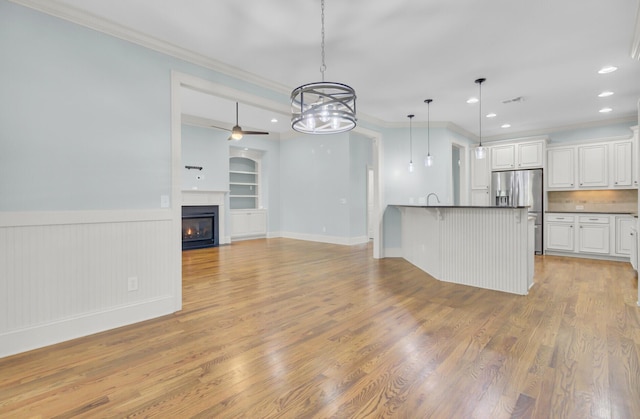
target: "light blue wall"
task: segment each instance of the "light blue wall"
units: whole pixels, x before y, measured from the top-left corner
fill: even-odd
[[[282,208],[281,216],[283,232],[292,232],[304,234],[349,237],[349,231],[349,149],[349,133],[316,136],[304,135],[281,142],[281,163],[280,167]]]
[[[192,190],[225,191],[229,189],[228,179],[229,163],[229,156],[228,133],[218,130],[186,125],[182,125],[182,177],[181,182],[183,190]],[[188,170],[184,166],[201,166],[203,170]]]
[[[373,147],[372,140],[356,133],[350,133],[349,144],[350,163],[349,164],[349,197],[348,201],[349,207],[349,220],[350,238],[367,236],[367,171],[369,167],[373,167],[372,152]]]
[[[126,209],[160,208],[160,195],[170,195],[170,70],[176,70],[285,103],[289,100],[286,95],[253,85],[98,32],[32,10],[5,0],[0,0],[0,130],[0,211]]]

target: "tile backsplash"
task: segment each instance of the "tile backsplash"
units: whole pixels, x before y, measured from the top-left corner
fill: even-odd
[[[591,212],[627,213],[634,213],[638,212],[638,191],[634,189],[632,190],[590,190],[568,191],[549,191],[547,199],[547,207],[548,211]],[[581,205],[582,209],[578,209]]]

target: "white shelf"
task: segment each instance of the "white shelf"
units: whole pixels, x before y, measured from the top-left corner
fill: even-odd
[[[257,195],[230,195],[230,198],[256,198],[259,196]]]
[[[229,173],[232,174],[244,174],[255,175],[259,174],[257,172],[243,171],[236,171],[230,170]]]
[[[228,183],[231,185],[254,186],[256,186],[259,184],[255,183],[249,183],[233,182]]]

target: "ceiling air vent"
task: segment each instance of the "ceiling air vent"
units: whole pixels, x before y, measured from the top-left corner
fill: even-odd
[[[502,102],[503,104],[516,103],[523,102],[525,97],[519,96],[514,98],[503,100]]]

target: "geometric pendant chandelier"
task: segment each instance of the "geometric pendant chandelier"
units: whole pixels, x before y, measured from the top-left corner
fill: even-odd
[[[291,94],[291,103],[292,111],[291,126],[296,131],[311,134],[333,134],[348,131],[356,127],[356,95],[354,89],[344,83],[325,82],[324,73],[326,69],[325,60],[324,0],[321,0],[321,59],[322,63],[320,69],[322,76],[322,81],[302,85],[293,90]]]

